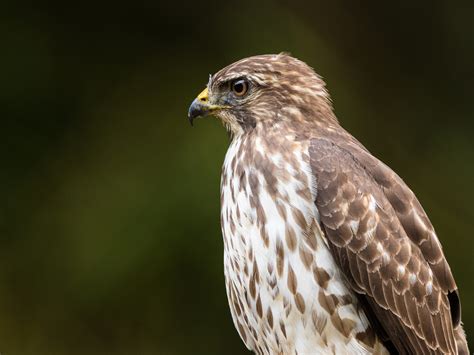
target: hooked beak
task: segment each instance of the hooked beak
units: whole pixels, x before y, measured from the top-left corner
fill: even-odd
[[[209,89],[205,88],[190,105],[188,113],[188,118],[192,127],[194,119],[200,117],[204,117],[220,109],[225,108],[224,106],[213,105],[209,103],[208,90]]]

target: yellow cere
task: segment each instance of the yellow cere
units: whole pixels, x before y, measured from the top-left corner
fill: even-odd
[[[197,97],[198,100],[203,102],[207,102],[208,100],[208,90],[206,87]]]

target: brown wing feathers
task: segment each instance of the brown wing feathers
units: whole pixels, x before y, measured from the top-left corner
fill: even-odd
[[[452,274],[432,225],[421,205],[412,191],[406,185],[400,177],[396,174],[387,166],[371,155],[367,151],[362,149],[353,143],[353,154],[360,163],[364,165],[366,169],[374,180],[382,189],[386,197],[392,206],[399,220],[407,235],[421,250],[425,260],[429,262],[432,270],[443,289],[452,291],[457,288]],[[457,324],[459,324],[459,318]]]
[[[322,226],[331,245],[332,251],[345,273],[354,290],[367,300],[361,303],[367,308],[369,319],[375,317],[383,328],[382,337],[388,337],[399,353],[433,354],[438,353],[457,353],[453,328],[459,325],[460,309],[455,282],[430,222],[416,198],[399,177],[364,149],[352,142],[349,150],[327,139],[312,139],[310,150],[311,165],[317,181],[317,197],[316,202],[320,215]]]

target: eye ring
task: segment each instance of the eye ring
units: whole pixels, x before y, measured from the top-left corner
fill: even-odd
[[[234,95],[238,97],[243,97],[248,91],[248,86],[249,88],[248,82],[244,79],[236,79],[238,80],[234,80],[231,84],[231,89]]]

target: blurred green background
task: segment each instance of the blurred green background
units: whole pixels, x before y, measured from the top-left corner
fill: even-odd
[[[219,214],[219,173],[228,142],[224,128],[214,119],[199,120],[193,129],[185,117],[191,100],[204,88],[209,74],[236,60],[251,55],[287,51],[310,64],[326,79],[341,123],[407,181],[422,202],[438,232],[460,288],[465,326],[471,341],[474,336],[474,208],[474,145],[473,140],[474,14],[472,2],[460,3],[434,1],[424,7],[407,1],[358,4],[352,1],[276,2],[133,2],[82,2],[75,4],[62,1],[22,2],[4,1],[0,7],[0,112],[1,116],[0,223],[0,353],[5,354],[240,354],[247,353],[233,327],[225,296]]]

